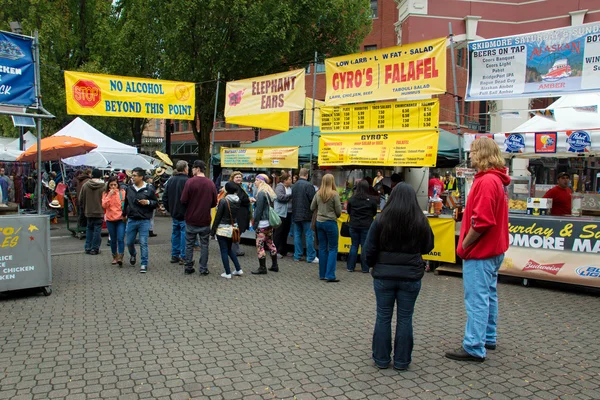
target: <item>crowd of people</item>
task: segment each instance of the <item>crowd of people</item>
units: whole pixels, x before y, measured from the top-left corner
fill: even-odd
[[[198,269],[200,275],[208,275],[209,239],[217,239],[224,271],[220,277],[227,279],[245,274],[239,259],[243,254],[239,247],[240,235],[252,227],[256,234],[255,244],[258,267],[251,273],[258,275],[279,271],[279,260],[287,255],[287,240],[291,229],[294,237],[293,261],[319,264],[319,279],[329,282],[339,282],[336,272],[339,233],[337,220],[342,215],[342,206],[333,175],[325,174],[318,189],[308,180],[309,170],[302,168],[296,177],[283,171],[274,188],[272,179],[264,174],[256,175],[250,195],[242,184],[242,173],[235,170],[220,191],[205,175],[207,165],[199,159],[192,164],[190,178],[188,162],[178,161],[174,173],[165,183],[161,201],[172,219],[171,262],[183,264],[187,275],[195,274],[194,246],[200,246]],[[373,334],[372,357],[377,368],[388,368],[391,362],[396,370],[406,370],[410,364],[413,345],[412,319],[425,268],[423,256],[434,248],[435,237],[425,215],[419,206],[415,190],[395,177],[382,210],[378,212],[380,198],[372,192],[384,179],[379,176],[374,180],[359,180],[347,205],[349,230],[352,243],[346,269],[353,273],[358,261],[358,250],[361,249],[361,272],[372,274],[377,306],[377,316]],[[459,350],[446,352],[446,357],[460,361],[485,361],[486,350],[495,350],[498,307],[496,283],[503,256],[508,247],[508,211],[504,188],[510,181],[504,170],[504,163],[497,145],[487,138],[479,138],[471,147],[472,164],[477,173],[465,211],[457,252],[464,261],[463,272],[467,320],[463,344]],[[89,177],[81,186],[81,205],[87,220],[86,253],[98,254],[100,245],[99,230],[105,217],[110,236],[113,264],[123,265],[124,249],[128,248],[130,265],[137,263],[136,237],[140,239],[140,273],[147,273],[149,264],[148,241],[154,211],[159,205],[156,189],[145,180],[145,171],[137,167],[131,172],[131,182],[122,182],[119,176],[110,177],[105,183],[99,170],[92,170]],[[391,325],[395,306],[397,315],[395,339],[392,348]],[[434,191],[442,184],[451,188],[455,183],[450,179],[443,183],[434,175]],[[214,219],[210,211],[216,207]]]

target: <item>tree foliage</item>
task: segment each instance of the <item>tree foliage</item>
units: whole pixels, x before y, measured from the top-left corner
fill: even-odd
[[[9,21],[20,21],[25,33],[40,31],[42,90],[44,107],[57,116],[56,120],[44,124],[45,133],[53,133],[75,118],[66,114],[63,71],[68,70],[196,82],[196,108],[199,124],[192,124],[202,158],[208,157],[216,92],[217,73],[221,72],[222,82],[279,72],[298,67],[306,67],[313,59],[316,50],[321,58],[355,52],[372,27],[368,0],[66,0],[4,0],[0,13],[0,29],[7,30]],[[119,140],[141,132],[146,120],[120,118],[86,118],[98,128]],[[7,131],[6,121],[1,121],[0,129]],[[221,84],[220,98],[223,99],[225,85]],[[219,101],[219,111],[223,109],[224,101]]]

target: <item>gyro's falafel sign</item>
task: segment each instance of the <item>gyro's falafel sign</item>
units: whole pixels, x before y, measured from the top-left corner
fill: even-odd
[[[225,117],[245,116],[252,115],[272,113],[295,111],[304,109],[305,101],[305,69],[300,69],[281,73],[235,81],[228,82],[226,88]]]
[[[327,106],[382,100],[396,99],[405,97],[438,94],[446,92],[446,38],[441,38],[426,41],[372,51],[325,59],[327,87],[325,102]]]
[[[195,116],[195,88],[194,83],[146,79],[118,76],[82,73],[69,71],[65,71],[64,75],[65,79],[67,114],[117,117],[160,118],[187,120],[193,120]]]

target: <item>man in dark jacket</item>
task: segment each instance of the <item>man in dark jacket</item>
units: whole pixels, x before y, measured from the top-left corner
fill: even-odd
[[[181,160],[176,163],[176,172],[166,183],[162,198],[163,205],[172,217],[172,236],[171,240],[172,246],[171,263],[180,263],[182,266],[185,261],[185,233],[186,231],[185,216],[186,207],[180,201],[181,196],[185,184],[188,179],[188,162]]]
[[[217,205],[217,192],[214,183],[209,179],[205,177],[206,163],[201,160],[196,160],[192,166],[193,177],[186,181],[180,200],[183,205],[186,206],[185,218],[186,226],[186,263],[185,274],[194,274],[193,248],[197,237],[200,239],[200,248],[199,271],[201,275],[208,275],[209,273],[207,265],[208,261],[209,239],[211,219],[211,209]]]
[[[303,258],[303,250],[302,237],[305,236],[306,248],[306,260],[310,263],[319,263],[314,246],[314,242],[313,231],[311,230],[312,212],[310,208],[312,200],[315,195],[315,188],[308,180],[308,169],[302,168],[299,173],[299,179],[294,185],[292,191],[292,197],[293,209],[292,213],[294,233],[294,248],[295,246],[294,261],[301,261]]]
[[[153,210],[158,206],[158,202],[154,187],[148,184],[144,181],[145,171],[141,168],[135,168],[132,172],[132,176],[133,184],[128,187],[126,191],[125,206],[125,211],[128,221],[126,231],[126,242],[130,255],[130,264],[133,266],[136,262],[136,254],[135,243],[136,237],[139,232],[139,237],[141,257],[141,262],[140,273],[146,273],[148,265],[148,241],[150,226],[150,221],[153,215]]]
[[[102,195],[106,185],[102,179],[102,174],[100,170],[94,169],[91,175],[91,179],[87,180],[81,189],[80,202],[84,214],[87,219],[87,225],[85,247],[86,254],[98,255],[101,243],[101,231],[104,218],[104,211],[102,205]]]

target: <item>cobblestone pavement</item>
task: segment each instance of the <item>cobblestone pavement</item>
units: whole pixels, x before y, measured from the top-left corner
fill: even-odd
[[[500,284],[500,332],[498,350],[490,352],[484,364],[466,364],[444,359],[444,351],[459,346],[465,318],[462,296],[462,280],[458,277],[426,274],[414,314],[415,346],[411,368],[405,372],[375,369],[369,355],[376,307],[370,275],[346,272],[343,263],[338,263],[339,284],[318,281],[317,265],[282,260],[281,272],[255,277],[248,273],[258,265],[250,246],[244,246],[248,256],[241,258],[246,275],[228,281],[218,277],[222,271],[216,242],[210,242],[210,276],[184,276],[181,266],[169,264],[170,246],[164,243],[150,246],[151,260],[148,275],[138,274],[139,266],[118,268],[108,265],[109,251],[104,246],[101,256],[74,254],[53,256],[53,295],[46,297],[31,292],[0,296],[0,399],[108,398],[207,399],[459,399],[482,398],[505,399],[600,399],[600,343],[598,339],[598,294],[542,288],[526,288],[513,283]]]

